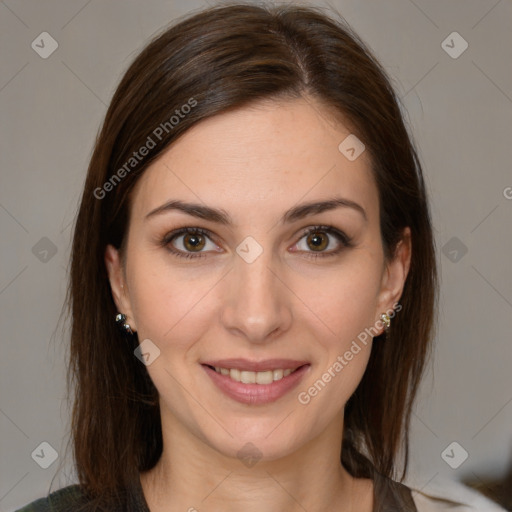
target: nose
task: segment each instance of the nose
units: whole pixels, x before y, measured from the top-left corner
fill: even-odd
[[[236,254],[233,270],[227,275],[227,281],[225,285],[222,312],[221,316],[224,327],[235,335],[245,338],[252,343],[265,343],[278,334],[288,330],[292,322],[291,299],[292,293],[285,283],[280,271],[276,271],[277,266],[272,267],[272,258],[271,251],[265,251],[251,264]]]

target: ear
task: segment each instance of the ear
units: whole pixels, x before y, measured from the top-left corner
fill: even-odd
[[[386,264],[383,274],[381,284],[381,288],[378,299],[375,323],[381,326],[380,314],[385,313],[389,314],[394,310],[393,306],[398,302],[401,297],[410,266],[412,252],[411,233],[410,228],[406,227],[403,232],[402,237],[396,248],[393,259]]]
[[[136,331],[136,326],[132,311],[128,290],[126,286],[123,267],[119,250],[109,244],[106,248],[104,258],[113,298],[119,312],[125,314],[127,318],[126,323],[128,323],[134,332]]]

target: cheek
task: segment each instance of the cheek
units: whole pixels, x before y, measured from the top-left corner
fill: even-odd
[[[360,260],[360,265],[341,266],[336,272],[317,280],[314,289],[309,291],[307,305],[315,313],[310,325],[316,344],[317,367],[306,384],[302,386],[297,397],[298,402],[314,413],[319,428],[332,418],[338,415],[358,386],[366,370],[372,347],[372,334],[369,330],[373,325],[378,291],[379,275],[371,266]]]
[[[332,345],[340,350],[361,332],[373,325],[381,277],[379,263],[366,251],[355,251],[338,265],[328,269],[296,273],[298,277],[294,286],[297,295],[305,304],[315,322],[319,340],[328,348]]]
[[[208,320],[208,313],[207,309],[208,299],[204,294],[216,283],[212,276],[202,276],[195,279],[190,277],[190,273],[174,271],[164,258],[157,258],[143,255],[134,255],[129,272],[130,279],[129,285],[132,310],[135,318],[140,340],[148,338],[162,347],[172,341],[173,346],[178,347],[187,344],[187,340],[197,339],[199,333],[206,328]]]
[[[312,379],[313,385],[307,392],[311,401],[316,394],[325,396],[317,401],[320,417],[329,417],[336,414],[346,403],[357,387],[365,372],[371,352],[373,334],[369,329],[374,326],[376,308],[381,278],[381,264],[376,252],[361,250],[354,253],[332,273],[324,278],[315,288],[315,293],[311,295],[311,309],[315,310],[323,325],[328,326],[328,336],[317,338],[324,351],[319,367]]]

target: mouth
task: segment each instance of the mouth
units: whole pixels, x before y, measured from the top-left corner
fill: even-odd
[[[269,403],[277,400],[296,387],[310,369],[310,363],[301,361],[277,360],[258,363],[239,360],[225,360],[213,362],[203,363],[201,365],[215,385],[223,394],[236,401],[246,404],[255,405]]]
[[[306,365],[302,365],[293,369],[279,369],[260,371],[240,370],[236,368],[230,368],[216,367],[209,365],[205,365],[220,374],[228,377],[232,380],[246,384],[251,384],[268,385],[289,376],[300,368]]]

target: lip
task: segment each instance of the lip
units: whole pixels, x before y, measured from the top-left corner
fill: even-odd
[[[310,363],[308,361],[304,361],[287,359],[271,359],[259,361],[253,361],[241,358],[232,358],[228,359],[214,360],[201,362],[201,364],[217,367],[259,372],[262,371],[280,369],[294,369]]]
[[[244,404],[254,405],[263,404],[274,402],[296,387],[310,369],[310,364],[297,362],[297,366],[289,366],[291,360],[286,360],[287,363],[285,367],[276,365],[279,361],[283,362],[285,360],[271,360],[274,367],[265,366],[260,370],[251,370],[246,366],[239,367],[235,366],[226,366],[229,368],[243,369],[251,371],[259,371],[282,368],[287,369],[287,364],[290,369],[299,367],[297,370],[286,377],[267,385],[255,384],[246,384],[233,380],[229,376],[218,373],[213,369],[208,366],[211,363],[204,363],[201,365],[216,386],[226,395],[234,400]],[[216,366],[226,367],[225,365],[227,361],[242,361],[240,360],[225,360],[221,361],[216,361]],[[256,367],[261,363],[255,363]],[[244,361],[245,366],[248,361]],[[270,364],[267,360],[265,364]]]

